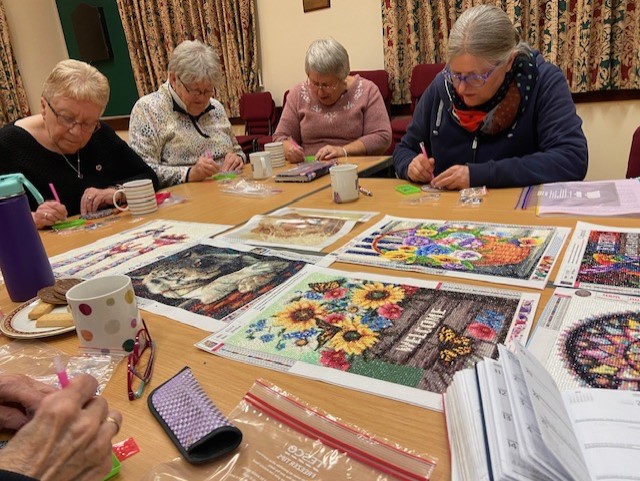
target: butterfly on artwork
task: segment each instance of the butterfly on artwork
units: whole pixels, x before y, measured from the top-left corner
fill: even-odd
[[[338,288],[344,283],[344,279],[334,279],[334,280],[323,282],[313,282],[309,283],[309,287],[315,292],[322,294]]]
[[[448,366],[457,360],[466,357],[472,353],[472,342],[471,338],[459,334],[451,327],[444,325],[438,333],[438,352],[440,360]]]

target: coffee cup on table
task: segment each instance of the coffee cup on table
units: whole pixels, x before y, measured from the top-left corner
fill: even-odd
[[[353,164],[341,164],[333,166],[329,169],[334,202],[341,203],[351,202],[357,200],[359,196],[359,189],[357,165]]]
[[[81,350],[106,354],[129,354],[133,348],[136,334],[141,329],[142,324],[131,280],[127,275],[113,275],[99,277],[79,283],[67,291],[66,296],[74,320]]]
[[[252,167],[253,175],[253,179],[266,179],[272,176],[272,168],[271,157],[270,152],[262,151],[260,152],[249,153],[249,157],[250,163]]]
[[[116,208],[122,211],[130,210],[131,214],[137,216],[151,213],[156,211],[158,207],[153,184],[150,179],[143,179],[126,182],[122,187],[116,191],[113,196],[113,203]],[[126,205],[120,205],[118,202],[122,203],[123,197],[126,201]]]

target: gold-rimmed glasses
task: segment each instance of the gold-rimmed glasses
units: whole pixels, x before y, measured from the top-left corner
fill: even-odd
[[[80,122],[76,121],[73,117],[62,114],[56,111],[51,104],[48,99],[45,98],[45,101],[52,112],[55,116],[59,124],[65,128],[71,130],[77,125],[79,125],[83,133],[93,133],[100,129],[101,124],[99,120],[92,122]]]
[[[155,344],[151,338],[144,320],[141,317],[142,327],[135,336],[133,350],[128,356],[127,377],[127,385],[129,400],[134,400],[140,398],[145,387],[148,383],[151,377],[155,353]]]

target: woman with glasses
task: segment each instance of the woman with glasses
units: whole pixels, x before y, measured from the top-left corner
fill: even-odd
[[[0,150],[2,157],[0,164],[0,174],[21,173],[30,180],[45,198],[59,197],[59,201],[48,201],[38,206],[35,200],[29,195],[33,218],[38,228],[43,228],[65,219],[67,215],[86,214],[111,205],[118,184],[131,180],[146,178],[152,179],[157,189],[157,179],[154,173],[132,149],[108,125],[99,122],[108,102],[110,90],[107,78],[95,68],[83,62],[75,60],[63,60],[56,65],[45,81],[40,104],[40,113],[19,120],[0,129]],[[50,185],[54,186],[56,193],[51,192]]]
[[[351,155],[374,155],[383,153],[391,144],[391,126],[384,101],[377,86],[372,82],[357,75],[351,77],[348,53],[342,45],[332,38],[315,40],[307,50],[305,61],[306,80],[291,89],[273,138],[284,143],[285,156],[290,163],[302,162],[307,155],[314,155],[317,160],[328,160]]]
[[[172,52],[168,65],[168,80],[155,92],[140,98],[133,107],[130,118],[129,137],[132,148],[154,169],[163,187],[187,182],[202,181],[221,171],[241,170],[246,159],[233,133],[231,124],[221,103],[213,98],[214,86],[219,79],[221,70],[217,54],[213,49],[198,40],[181,42]]]
[[[557,67],[544,61],[543,57],[521,41],[507,14],[495,6],[481,5],[467,10],[460,16],[450,33],[447,51],[447,65],[422,95],[406,133],[393,153],[396,172],[399,177],[420,183],[429,183],[436,188],[456,190],[474,186],[505,187],[525,186],[553,182],[582,180],[586,175],[588,163],[587,143],[565,77]]]

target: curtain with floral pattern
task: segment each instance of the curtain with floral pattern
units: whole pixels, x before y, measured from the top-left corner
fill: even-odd
[[[557,65],[565,74],[571,91],[575,93],[608,90],[640,89],[640,13],[634,0],[569,0],[561,2],[538,0],[441,0],[437,2],[425,2],[418,0],[381,0],[385,50],[384,56],[385,68],[389,73],[393,89],[393,104],[410,102],[409,83],[412,69],[418,63],[446,62],[446,47],[449,30],[464,10],[478,4],[494,4],[506,11],[523,38],[535,49],[539,50],[547,60]]]
[[[223,73],[220,83],[216,85],[214,95],[225,107],[229,116],[239,116],[239,99],[243,93],[256,90],[258,81],[256,11],[255,0],[117,0],[118,7],[128,45],[135,80],[140,96],[156,90],[167,78],[167,66],[170,53],[182,40],[198,39],[212,46],[219,55]]]
[[[0,0],[0,105],[1,112],[0,126],[9,123],[26,116],[30,115],[30,111],[25,90],[11,46],[9,30],[4,7],[2,1]]]

